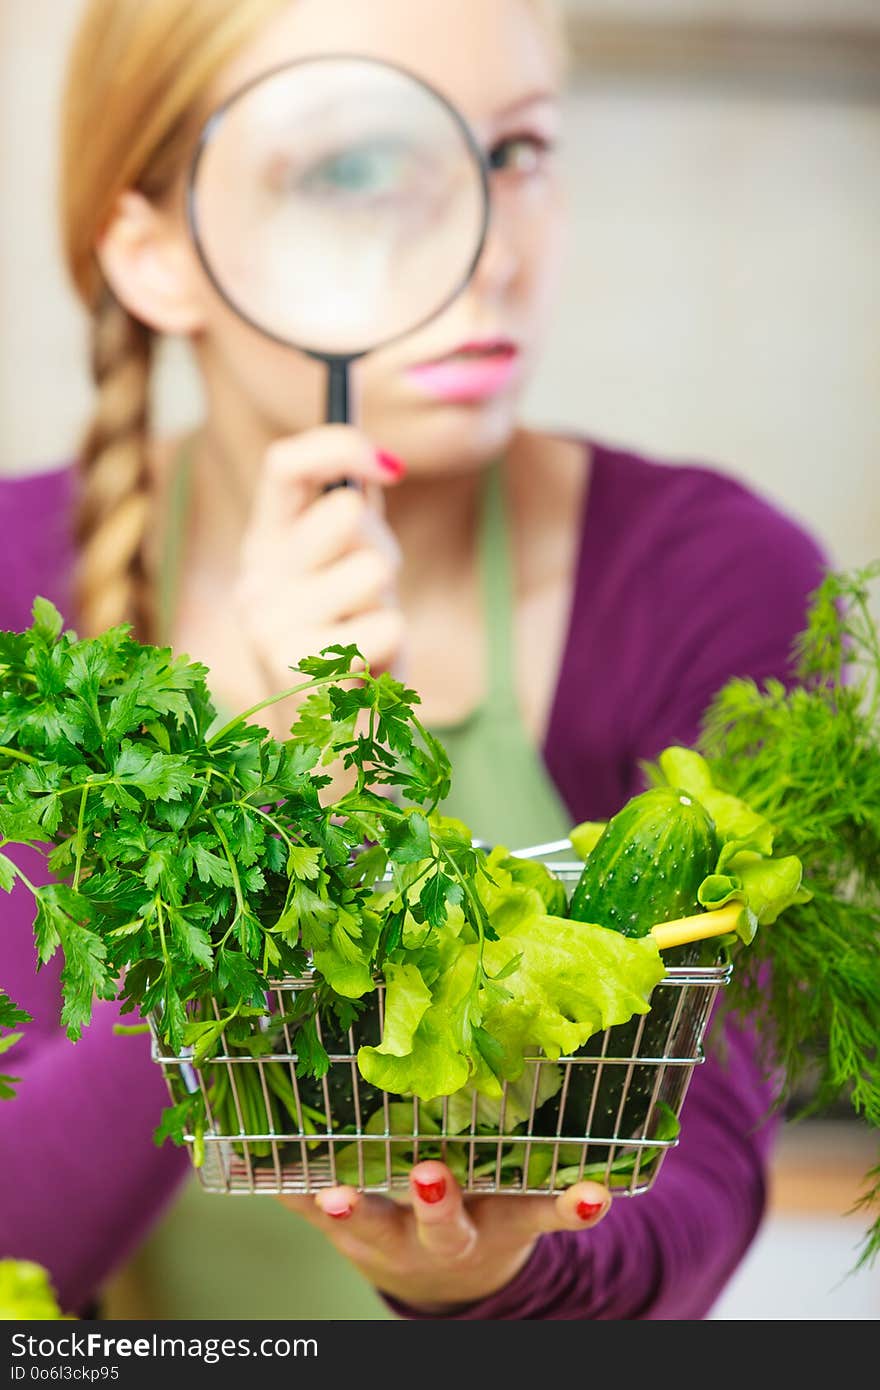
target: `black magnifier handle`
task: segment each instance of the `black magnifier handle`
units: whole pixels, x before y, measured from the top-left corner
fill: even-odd
[[[327,424],[349,424],[351,419],[351,404],[350,373],[351,359],[347,357],[333,357],[326,359],[328,368]],[[351,487],[355,485],[351,479],[342,479],[329,485],[323,490],[327,492],[342,487]]]

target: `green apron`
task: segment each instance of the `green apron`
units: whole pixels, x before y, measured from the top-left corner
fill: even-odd
[[[194,1172],[184,1183],[130,1264],[105,1292],[103,1317],[157,1319],[387,1319],[393,1316],[366,1280],[317,1232],[270,1197],[226,1196],[205,1193]],[[462,722],[432,729],[449,751],[454,785],[442,811],[466,822],[475,836],[513,849],[566,837],[571,820],[524,726],[517,707],[513,679],[512,571],[501,467],[495,465],[487,471],[481,521],[480,553],[488,642],[488,690],[484,702]],[[179,454],[170,499],[169,526],[160,587],[160,641],[169,642],[183,546],[191,467],[190,449]]]

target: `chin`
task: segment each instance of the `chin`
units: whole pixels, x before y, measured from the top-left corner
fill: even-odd
[[[481,465],[504,453],[519,426],[519,398],[500,397],[495,400],[469,404],[447,403],[430,403],[394,418],[393,430],[383,432],[377,420],[374,432],[365,417],[363,426],[377,442],[405,460],[412,473],[455,473]]]
[[[449,413],[448,434],[450,448],[457,444],[457,452],[476,461],[502,453],[508,446],[513,435],[519,426],[519,398],[502,398],[488,402],[483,402],[477,405],[446,407]]]

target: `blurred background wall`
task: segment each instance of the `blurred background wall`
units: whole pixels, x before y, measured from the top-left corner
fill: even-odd
[[[529,393],[528,414],[537,423],[575,428],[679,460],[709,461],[758,487],[811,527],[841,564],[863,563],[880,553],[880,3],[872,0],[569,0],[573,60],[566,149],[574,222],[564,293],[541,373]],[[90,403],[84,368],[84,325],[63,278],[55,237],[54,184],[56,107],[63,59],[81,0],[0,0],[0,472],[36,470],[71,454]],[[853,1127],[827,1122],[787,1134],[776,1167],[770,1222],[717,1312],[721,1318],[876,1318],[880,1312],[880,1271],[841,1284],[862,1227],[858,1219],[841,1219],[873,1154]],[[193,419],[199,399],[184,353],[174,347],[166,356],[159,399],[161,419],[168,428]]]

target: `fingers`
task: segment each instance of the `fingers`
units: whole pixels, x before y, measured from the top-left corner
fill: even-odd
[[[312,1195],[304,1194],[285,1194],[276,1196],[276,1200],[286,1209],[310,1221],[310,1224],[317,1224],[317,1220],[313,1219],[315,1211],[315,1199]]]
[[[352,1187],[345,1186],[324,1190],[316,1196],[315,1201],[321,1220],[344,1232],[345,1241],[358,1241],[362,1246],[384,1248],[395,1238],[401,1227],[401,1214],[397,1205],[388,1198],[363,1193]]]
[[[396,570],[402,558],[399,545],[383,519],[383,509],[375,500],[378,489],[341,488],[321,495],[286,527],[274,529],[270,544],[282,543],[285,572],[291,575],[306,573],[326,567],[359,546],[371,545],[386,555]],[[242,557],[246,562],[265,558],[266,534],[251,527],[243,542]]]
[[[395,568],[389,557],[374,549],[365,547],[353,551],[328,568],[304,580],[302,588],[302,601],[311,621],[321,623],[344,619],[379,607],[386,598],[395,578]]]
[[[317,1194],[285,1195],[278,1198],[281,1204],[333,1238],[343,1238],[347,1241],[355,1240],[366,1246],[387,1244],[400,1231],[403,1217],[399,1207],[389,1199],[360,1192],[353,1187],[344,1185],[320,1190]]]
[[[277,441],[267,450],[254,504],[251,521],[253,529],[270,531],[280,526],[285,527],[311,503],[317,499],[328,485],[350,479],[362,484],[388,485],[400,479],[402,469],[394,465],[361,434],[349,426],[323,426],[293,438]]]
[[[282,1206],[304,1219],[310,1224],[320,1229],[327,1229],[328,1218],[340,1223],[350,1218],[361,1196],[356,1189],[342,1186],[336,1188],[324,1189],[314,1194],[288,1194],[280,1195],[276,1198]]]
[[[289,573],[308,573],[333,563],[366,541],[372,513],[369,498],[363,491],[351,488],[340,488],[319,497],[291,524],[285,547],[286,561]]]
[[[344,646],[355,644],[363,655],[368,665],[373,672],[389,669],[397,658],[403,644],[405,625],[402,614],[396,609],[386,609],[360,615],[356,620],[339,624],[330,640]]]
[[[374,672],[395,668],[402,651],[404,624],[395,592],[401,553],[376,503],[386,486],[401,477],[404,467],[377,450],[358,431],[347,426],[327,426],[275,444],[267,451],[257,493],[239,551],[239,562],[230,587],[230,601],[262,672],[274,687],[285,681],[301,657],[335,644],[356,645]],[[357,480],[360,486],[326,491],[328,483],[347,477]]]
[[[556,1196],[487,1197],[480,1202],[481,1218],[493,1226],[502,1226],[511,1234],[518,1233],[526,1240],[554,1231],[592,1229],[606,1216],[611,1207],[612,1198],[607,1188],[595,1182],[582,1182],[572,1186]]]
[[[538,1238],[549,1232],[593,1229],[611,1208],[611,1193],[598,1183],[582,1182],[555,1197],[488,1195],[470,1199],[468,1207],[450,1169],[440,1162],[428,1161],[415,1165],[410,1174],[409,1205],[379,1195],[365,1194],[350,1186],[339,1186],[310,1195],[278,1197],[280,1203],[319,1229],[378,1286],[409,1302],[430,1307],[468,1301],[514,1276]]]
[[[418,1242],[427,1252],[444,1259],[461,1259],[470,1253],[477,1239],[477,1230],[465,1207],[461,1190],[450,1170],[440,1162],[426,1161],[415,1166],[410,1173],[411,1206]]]

